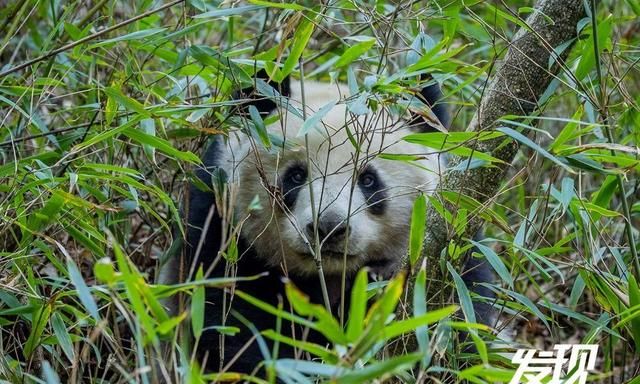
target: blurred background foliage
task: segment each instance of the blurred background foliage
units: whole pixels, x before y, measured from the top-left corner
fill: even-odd
[[[263,1],[89,1],[27,0],[1,3],[0,13],[0,380],[7,382],[195,382],[239,379],[231,373],[202,375],[190,350],[189,332],[201,332],[203,285],[225,285],[229,280],[206,279],[173,287],[153,285],[158,261],[181,236],[180,210],[193,169],[209,136],[229,131],[233,91],[251,84],[254,71],[265,67],[275,79],[291,76],[356,83],[363,96],[353,101],[352,109],[375,107],[367,94],[395,95],[417,86],[419,75],[429,74],[441,85],[452,116],[451,131],[464,131],[474,112],[490,74],[535,4],[531,1],[366,1],[354,0],[279,2]],[[637,374],[640,339],[640,290],[632,276],[639,259],[627,230],[638,240],[639,201],[640,75],[640,1],[600,1],[594,18],[586,17],[577,27],[581,34],[560,74],[542,98],[540,114],[517,125],[504,122],[527,138],[499,194],[490,198],[492,207],[482,207],[485,237],[476,256],[488,258],[500,279],[489,287],[498,295],[493,302],[502,314],[495,332],[482,331],[474,353],[462,353],[450,332],[470,326],[448,321],[451,310],[409,324],[382,319],[378,327],[394,327],[386,335],[421,330],[430,341],[418,354],[386,359],[376,354],[380,346],[364,345],[358,360],[345,359],[344,348],[355,347],[337,336],[327,354],[306,345],[307,352],[319,357],[294,376],[290,362],[281,361],[269,372],[295,382],[335,379],[342,382],[376,381],[393,374],[403,381],[507,382],[513,371],[506,353],[519,345],[549,350],[554,343],[599,343],[598,369],[592,379],[615,383],[632,381]],[[174,317],[162,307],[162,298],[179,290],[193,298],[189,310]],[[382,314],[391,312],[401,295],[390,282],[381,298]],[[325,314],[311,311],[319,327],[341,327],[320,322]],[[504,345],[494,341],[497,330],[509,340]],[[303,314],[305,298],[293,297]],[[467,210],[477,215],[479,207],[468,202]],[[379,334],[371,345],[389,341]]]

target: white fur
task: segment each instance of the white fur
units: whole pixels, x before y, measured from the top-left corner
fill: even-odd
[[[303,121],[285,109],[280,110],[280,120],[268,127],[269,133],[285,139],[285,148],[273,148],[268,152],[260,142],[238,131],[231,134],[216,165],[224,169],[235,190],[234,212],[244,239],[266,263],[272,266],[281,265],[289,271],[301,274],[315,273],[317,269],[312,253],[314,238],[304,240],[304,228],[312,219],[311,192],[314,200],[315,212],[330,213],[348,221],[351,229],[346,246],[346,269],[352,271],[358,269],[369,261],[382,258],[401,260],[407,249],[409,226],[413,202],[419,190],[431,195],[439,178],[440,162],[437,156],[428,154],[429,148],[404,142],[402,138],[411,132],[406,127],[406,119],[383,112],[357,117],[348,112],[344,100],[349,96],[345,87],[333,84],[304,81],[307,118],[331,101],[339,102],[307,136],[308,146],[304,137],[297,137]],[[297,161],[305,164],[308,156],[311,160],[310,188],[307,184],[300,191],[292,212],[286,212],[275,203],[269,191],[279,184],[278,179],[291,163]],[[356,183],[352,185],[353,176],[366,162],[374,167],[388,189],[387,207],[383,215],[377,216],[367,211],[365,199]],[[412,164],[394,160],[387,160],[375,157],[381,153],[420,155],[424,157]],[[326,273],[339,273],[344,267],[341,258],[323,258],[323,268]],[[292,81],[290,103],[302,111],[302,100],[299,82]],[[360,144],[361,152],[357,153],[346,133],[345,124]],[[258,195],[263,209],[248,212],[247,208]],[[344,244],[332,251],[342,253],[345,248]]]

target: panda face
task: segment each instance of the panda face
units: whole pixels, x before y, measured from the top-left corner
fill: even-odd
[[[283,138],[284,146],[267,150],[259,143],[239,133],[227,140],[227,148],[218,165],[224,169],[234,190],[233,206],[237,224],[241,226],[241,237],[267,265],[274,266],[281,265],[291,273],[304,274],[318,273],[314,256],[319,245],[324,273],[339,274],[345,268],[350,272],[371,264],[395,264],[401,260],[407,249],[409,226],[413,202],[418,192],[432,193],[437,183],[440,164],[437,156],[427,154],[430,149],[404,142],[402,138],[410,133],[406,121],[386,114],[356,118],[351,117],[344,104],[337,104],[324,118],[320,129],[312,129],[305,138],[298,135],[302,120],[284,112],[281,120],[269,127],[270,135]],[[331,85],[305,82],[305,94],[310,115],[328,102],[339,100],[341,92]],[[380,153],[420,155],[422,159],[411,164],[379,158]],[[248,212],[247,208],[257,195],[263,209]],[[290,102],[295,103],[297,94],[293,91]]]

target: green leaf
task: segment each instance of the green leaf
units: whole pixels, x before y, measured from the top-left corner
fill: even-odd
[[[374,379],[381,379],[378,381],[383,382],[382,378],[392,377],[400,372],[410,370],[422,357],[420,353],[414,353],[393,357],[379,362],[375,362],[364,367],[347,373],[336,378],[336,381],[342,384],[360,384],[374,381]]]
[[[399,154],[387,153],[382,153],[378,155],[378,158],[395,161],[411,162],[419,160],[423,160],[426,156],[418,155]]]
[[[239,333],[240,332],[240,328],[233,326],[222,326],[212,325],[214,326],[209,326],[203,329],[204,330],[214,330],[220,334],[223,335],[233,336]]]
[[[350,47],[343,53],[335,64],[335,67],[338,68],[345,66],[357,59],[370,49],[371,49],[376,42],[376,38],[367,38],[369,39],[360,42]]]
[[[403,140],[411,143],[425,146],[439,151],[446,152],[459,156],[476,158],[482,160],[492,163],[502,163],[504,162],[486,153],[480,152],[460,144],[468,142],[472,144],[474,140],[487,140],[503,136],[501,132],[430,132],[428,133],[418,133],[405,136]]]
[[[359,90],[359,88],[357,80],[353,67],[352,68],[351,66],[347,68],[347,83],[351,97],[357,94]]]
[[[75,355],[71,338],[67,330],[66,326],[62,317],[59,313],[53,313],[52,318],[52,327],[58,343],[71,364],[74,362]]]
[[[584,201],[574,200],[573,203],[576,207],[583,208],[588,211],[593,215],[599,218],[600,216],[611,217],[621,216],[622,214],[619,212],[607,209],[594,204],[589,202]]]
[[[27,226],[32,232],[36,232],[40,231],[51,223],[56,220],[65,203],[64,194],[56,190],[46,202],[42,208],[36,211],[33,216],[29,219]]]
[[[339,359],[336,353],[324,346],[309,342],[288,337],[276,332],[273,330],[267,330],[262,332],[263,335],[275,341],[281,342],[299,349],[321,358],[326,362],[330,363],[337,363]]]
[[[263,6],[292,10],[301,11],[309,11],[309,9],[301,5],[291,2],[275,2],[263,0],[249,0],[250,3]]]
[[[311,20],[304,18],[296,29],[296,31],[293,37],[293,41],[290,52],[285,62],[281,71],[277,72],[273,79],[276,82],[282,82],[286,76],[290,74],[297,64],[314,30],[315,26]]]
[[[614,194],[617,190],[618,185],[616,177],[612,175],[608,175],[598,190],[592,195],[590,202],[602,208],[608,209],[612,198]]]
[[[50,303],[44,303],[44,304],[36,308],[32,315],[31,331],[27,340],[24,345],[24,354],[27,359],[30,359],[35,350],[40,344],[42,340],[42,334],[49,320],[52,311],[52,307]]]
[[[567,156],[565,158],[570,165],[576,168],[586,170],[590,172],[596,173],[607,174],[612,174],[615,172],[604,168],[600,163],[593,160],[587,157],[582,154],[576,154]]]
[[[169,334],[173,330],[187,317],[188,312],[184,312],[179,315],[168,319],[160,323],[157,328],[158,333],[165,335]]]
[[[498,127],[497,130],[511,137],[522,144],[532,149],[537,152],[544,157],[550,160],[564,169],[570,173],[576,173],[563,162],[525,136],[518,132],[510,128],[506,127]]]
[[[422,315],[403,320],[395,321],[383,329],[383,332],[385,339],[389,340],[417,329],[421,327],[425,327],[431,324],[433,324],[446,318],[458,310],[457,306],[453,305],[431,311]]]
[[[424,238],[426,226],[426,198],[424,194],[420,194],[416,199],[414,203],[412,212],[410,230],[409,255],[411,269],[414,268],[415,264],[420,257],[421,256],[424,242]]]
[[[155,296],[159,299],[166,298],[174,295],[179,292],[192,292],[194,287],[201,286],[215,288],[224,288],[232,285],[235,283],[245,281],[254,281],[265,275],[262,274],[248,277],[230,277],[212,278],[168,285],[157,284],[149,287],[154,296]]]
[[[257,10],[265,8],[264,6],[256,5],[250,5],[248,6],[241,6],[230,8],[223,8],[217,9],[196,15],[191,18],[213,18],[239,15],[248,12]]]
[[[275,316],[282,317],[282,319],[290,321],[315,330],[317,328],[315,323],[304,318],[293,314],[288,311],[280,309],[276,307],[254,297],[242,291],[236,290],[235,295],[265,312]]]
[[[577,306],[579,301],[583,296],[584,289],[586,286],[585,282],[581,275],[577,275],[571,290],[569,301],[569,305],[571,309],[575,310]]]
[[[617,338],[621,338],[621,335],[613,330],[606,326],[608,320],[604,321],[597,321],[590,318],[586,315],[582,313],[578,312],[572,311],[565,307],[555,303],[547,301],[543,301],[539,304],[553,311],[586,324],[593,328],[600,328],[605,332]]]
[[[1,95],[0,96],[0,102],[3,102],[9,105],[11,108],[16,110],[25,117],[28,122],[31,118],[30,114],[28,113],[17,105],[17,104]]]
[[[154,119],[147,118],[149,119],[144,119],[140,121],[140,127],[142,131],[146,134],[150,136],[154,136],[155,138],[156,132],[155,123]],[[143,149],[149,158],[155,163],[155,148],[147,144],[143,144]]]
[[[146,110],[142,104],[136,100],[125,95],[118,88],[114,87],[106,87],[103,89],[109,98],[112,98],[127,109],[136,112],[145,117],[150,117],[150,112]]]
[[[198,286],[194,288],[194,290],[191,299],[191,321],[192,331],[195,338],[199,339],[202,334],[204,322],[205,296],[205,290],[204,286]],[[196,274],[196,280],[199,280],[203,279],[203,275],[204,273],[201,265]]]
[[[218,51],[206,46],[197,45],[193,45],[189,47],[189,51],[190,55],[194,58],[201,64],[205,66],[210,67],[217,69],[226,68],[217,58],[222,56]]]
[[[549,149],[550,151],[555,153],[566,143],[570,140],[574,139],[581,123],[581,119],[584,111],[584,106],[580,105],[572,117],[567,123],[557,136],[554,141],[550,144]]]
[[[76,241],[99,257],[104,257],[105,253],[104,248],[100,244],[95,242],[91,237],[86,235],[82,230],[70,225],[64,227],[65,229]]]
[[[91,45],[90,48],[100,47],[111,43],[124,41],[139,40],[151,36],[158,34],[166,30],[168,28],[151,28],[149,29],[141,30],[137,31],[114,38],[102,41]]]
[[[136,320],[141,325],[141,329],[146,333],[145,340],[150,340],[157,344],[157,335],[154,321],[148,313],[149,307],[144,301],[141,294],[141,285],[145,283],[138,271],[132,266],[129,259],[111,232],[107,230],[106,232],[114,254],[116,258],[116,263],[120,271],[126,292],[126,296],[130,303],[132,308],[136,315]]]
[[[452,275],[460,303],[467,322],[476,323],[475,311],[468,288],[467,287],[463,280],[451,264],[452,263],[447,262],[446,264],[449,272]]]
[[[348,342],[346,335],[343,333],[342,328],[336,319],[328,312],[324,306],[311,303],[308,296],[294,286],[290,281],[285,286],[285,292],[288,299],[296,313],[303,316],[311,316],[318,320],[315,324],[315,329],[323,334],[330,341],[337,344],[346,345]]]
[[[347,325],[346,336],[349,341],[355,341],[362,334],[367,305],[367,292],[368,272],[366,268],[362,268],[358,273],[354,281],[351,291],[351,300],[349,310],[348,324]]]
[[[595,61],[596,55],[601,55],[604,49],[611,45],[606,43],[611,39],[614,19],[613,15],[609,14],[604,20],[599,20],[597,25],[598,45],[599,52],[595,53],[593,31],[591,32],[591,36],[583,46],[582,54],[578,56],[581,58],[575,71],[575,75],[578,80],[582,80],[595,68],[596,60]]]
[[[347,107],[350,112],[356,115],[367,115],[370,111],[368,107],[368,102],[369,92],[362,92],[359,96],[353,99],[347,101]]]
[[[324,134],[324,131],[317,126],[325,116],[332,110],[336,103],[336,101],[331,101],[322,107],[315,113],[309,118],[305,120],[300,130],[297,135],[298,137],[302,137],[309,133],[310,130],[315,128],[320,132]]]
[[[476,348],[477,353],[480,357],[484,365],[489,365],[489,360],[487,348],[486,344],[478,334],[474,328],[469,328],[468,330]]]
[[[509,287],[513,288],[514,283],[513,278],[506,267],[501,258],[490,248],[481,243],[471,240],[469,241],[482,253],[501,279],[506,282]]]
[[[328,364],[319,362],[294,359],[285,359],[278,359],[275,363],[276,370],[280,373],[291,374],[304,374],[325,377],[332,377],[338,374],[343,368]],[[296,382],[311,383],[311,381],[299,380]],[[304,376],[300,375],[300,379],[306,379]]]
[[[46,384],[60,384],[60,380],[58,375],[55,371],[51,366],[49,362],[45,360],[42,365],[43,377],[45,381]]]
[[[419,318],[427,313],[427,309],[426,305],[427,301],[426,295],[427,291],[426,280],[426,259],[424,259],[421,267],[416,277],[414,285],[413,305],[414,317]],[[416,337],[419,349],[423,356],[421,364],[423,368],[429,366],[431,359],[431,351],[429,347],[429,337],[428,326],[422,325],[415,328]]]
[[[267,149],[271,148],[271,142],[264,122],[258,110],[254,105],[249,105],[249,113],[252,121],[253,121],[256,132],[262,143],[265,148]]]
[[[94,274],[97,279],[108,284],[113,284],[116,280],[116,275],[112,260],[106,257],[104,257],[94,262]]]
[[[381,328],[387,321],[388,317],[395,309],[399,301],[403,291],[405,277],[405,273],[398,273],[389,283],[386,287],[382,295],[370,308],[365,319],[365,324],[367,325],[372,324],[374,328]]]
[[[626,2],[633,11],[634,12],[636,16],[640,16],[640,0],[626,0]],[[640,381],[640,375],[638,378],[633,380],[633,383],[635,384],[636,381]]]
[[[181,151],[173,147],[171,143],[161,138],[150,135],[132,127],[127,127],[122,132],[123,134],[133,140],[143,145],[147,145],[157,149],[169,156],[181,160],[196,164],[200,163],[200,158],[191,152],[187,152]]]
[[[79,152],[83,150],[108,139],[120,133],[130,127],[137,125],[145,116],[137,115],[118,127],[113,129],[108,129],[105,131],[95,135],[82,142],[78,144],[72,148],[72,152]]]
[[[85,308],[89,313],[96,321],[100,321],[100,317],[96,303],[77,266],[71,258],[67,258],[67,269],[71,280],[76,289],[77,294],[81,302]]]
[[[636,280],[633,275],[629,275],[628,281],[629,289],[629,303],[630,307],[632,307],[640,305],[640,289]],[[640,350],[640,317],[636,316],[631,322],[631,332],[635,345],[636,351]]]

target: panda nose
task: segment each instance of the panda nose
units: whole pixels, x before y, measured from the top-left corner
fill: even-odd
[[[324,219],[320,218],[318,221],[318,235],[321,242],[323,241],[329,243],[336,243],[344,240],[349,227],[344,220],[332,219]],[[307,223],[306,230],[309,238],[314,238],[314,227],[313,222]]]

